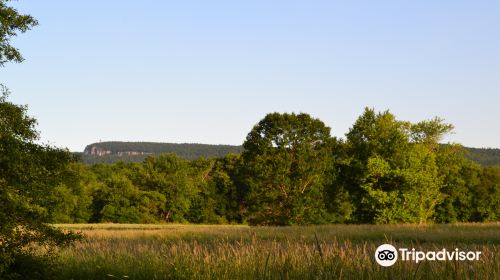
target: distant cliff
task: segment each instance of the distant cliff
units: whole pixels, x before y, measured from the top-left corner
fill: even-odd
[[[80,155],[83,161],[90,164],[97,163],[112,163],[118,161],[126,161],[139,162],[149,155],[155,155],[163,153],[173,153],[182,158],[189,159],[222,157],[230,153],[240,154],[243,150],[242,146],[223,145],[193,144],[183,143],[184,144],[148,142],[122,142],[114,141],[112,142],[102,142],[90,144],[85,147],[83,154]]]

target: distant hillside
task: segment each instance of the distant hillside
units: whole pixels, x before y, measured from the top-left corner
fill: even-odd
[[[174,153],[180,157],[191,160],[201,157],[208,158],[222,157],[230,153],[238,154],[243,151],[242,146],[222,145],[194,144],[180,144],[168,143],[146,142],[101,142],[88,145],[85,149],[83,153],[76,153],[86,164],[105,163],[114,163],[119,161],[130,162],[141,162],[149,155],[155,155],[163,153]],[[467,157],[472,160],[482,165],[489,166],[495,165],[500,166],[500,149],[484,148],[466,148],[468,152]]]
[[[466,148],[468,151],[467,158],[485,166],[494,166],[492,165],[500,166],[500,149],[490,148]]]
[[[113,163],[118,161],[133,162],[141,162],[149,155],[155,155],[163,153],[174,153],[179,157],[192,160],[202,157],[209,158],[222,157],[230,153],[240,154],[243,150],[242,146],[222,145],[194,144],[155,143],[157,142],[106,142],[94,143],[86,146],[83,153],[77,153],[86,164],[105,163]]]

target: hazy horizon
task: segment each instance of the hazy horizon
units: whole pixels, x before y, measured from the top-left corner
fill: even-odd
[[[42,141],[74,151],[82,151],[86,145],[100,141],[134,141],[241,145],[250,129],[269,112],[304,112],[325,122],[332,130],[332,136],[343,137],[366,106],[380,111],[389,110],[399,119],[415,122],[437,116],[454,125],[456,132],[445,139],[469,147],[500,148],[500,133],[498,129],[500,96],[500,1],[424,1],[405,3],[398,1],[357,2],[317,1],[180,1],[90,1],[82,2],[54,1],[26,1],[12,2],[21,12],[31,14],[40,21],[39,26],[15,38],[12,43],[21,50],[26,60],[20,64],[7,64],[1,71],[1,82],[12,91],[10,101],[29,106],[28,114],[37,118]]]

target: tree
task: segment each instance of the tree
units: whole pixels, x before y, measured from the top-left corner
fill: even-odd
[[[62,174],[62,183],[55,187],[50,194],[47,195],[44,204],[48,211],[50,217],[50,221],[54,223],[84,223],[88,222],[92,214],[91,204],[92,202],[92,189],[97,183],[94,174],[90,172],[87,167],[80,163],[73,163],[68,166],[67,171]]]
[[[54,187],[62,183],[62,174],[66,171],[68,163],[72,162],[72,157],[68,151],[55,148],[50,146],[37,144],[38,134],[34,128],[36,120],[26,115],[27,107],[13,104],[7,100],[7,93],[4,88],[0,101],[0,198],[1,202],[0,207],[0,278],[14,277],[31,278],[39,279],[43,277],[42,273],[44,266],[35,265],[45,261],[55,247],[66,244],[76,237],[72,234],[66,234],[45,223],[49,221],[48,211],[44,205],[46,196],[51,193]],[[39,255],[34,249],[34,245],[46,246],[49,250],[45,255]]]
[[[16,36],[18,32],[24,33],[39,23],[32,16],[19,14],[17,10],[7,5],[10,0],[0,0],[0,66],[3,66],[7,62],[11,61],[16,62],[22,62],[23,58],[19,50],[14,47],[10,44],[10,39],[15,36]]]
[[[442,181],[438,174],[438,167],[436,163],[436,155],[439,141],[443,135],[451,131],[452,126],[437,118],[415,124],[396,120],[395,116],[388,112],[377,113],[372,109],[366,108],[364,113],[360,116],[348,133],[345,145],[345,158],[341,167],[343,175],[338,182],[348,192],[355,209],[355,221],[367,223],[423,223],[428,221],[433,217],[436,205],[444,198],[440,192],[442,185]]]
[[[391,165],[388,160],[376,155],[368,159],[367,169],[361,187],[366,193],[360,202],[373,218],[373,222],[380,224],[391,223],[424,223],[430,220],[433,215],[436,204],[440,202],[442,198],[440,191],[441,184],[437,175],[437,168],[434,155],[418,144],[409,151],[406,158],[407,163],[400,165]]]
[[[409,123],[397,122],[394,116],[388,112],[381,113],[377,114],[374,110],[366,108],[362,115],[357,119],[353,126],[346,135],[346,140],[342,147],[342,154],[338,155],[338,161],[339,175],[335,182],[336,187],[345,191],[344,195],[348,197],[350,206],[353,212],[351,221],[365,223],[369,223],[374,221],[374,211],[372,206],[367,203],[361,203],[364,198],[366,202],[367,191],[360,186],[366,183],[366,176],[368,172],[368,164],[370,159],[376,155],[381,159],[386,159],[390,161],[389,164],[403,161],[401,153],[407,149],[408,135],[403,132],[409,128]],[[378,162],[383,168],[386,165],[384,161],[372,159],[372,167],[375,168]]]
[[[473,218],[474,212],[473,199],[474,193],[481,181],[482,167],[479,165],[465,158],[466,150],[461,146],[457,144],[450,144],[446,145],[440,145],[437,153],[436,162],[439,167],[438,172],[442,185],[441,192],[444,197],[443,201],[436,207],[436,213],[435,217],[437,222],[443,223],[460,222],[468,222]]]
[[[193,175],[199,190],[198,194],[192,202],[190,213],[189,221],[197,223],[241,223],[243,220],[242,215],[243,203],[243,199],[245,195],[245,190],[240,183],[239,176],[239,171],[241,168],[241,159],[240,155],[230,154],[215,160],[197,160],[192,162],[193,170],[195,171]]]
[[[108,174],[108,178],[104,180],[103,185],[99,188],[95,190],[94,195],[95,214],[94,218],[96,222],[131,223],[155,223],[159,221],[161,216],[161,212],[165,203],[165,196],[155,191],[143,191],[133,184],[127,176],[122,172]]]
[[[50,219],[44,200],[45,196],[53,191],[54,187],[62,183],[62,174],[66,171],[68,164],[74,160],[68,151],[36,143],[39,138],[38,132],[35,130],[36,120],[26,115],[27,107],[13,104],[7,100],[8,92],[6,88],[0,84],[0,198],[1,202],[0,207],[0,278],[40,279],[49,277],[47,273],[50,267],[47,263],[51,260],[52,252],[56,247],[67,244],[78,237],[71,233],[65,233],[47,224]],[[7,5],[8,0],[0,0],[0,67],[9,61],[20,62],[24,59],[18,50],[10,45],[10,39],[20,32],[22,33],[37,25],[37,21],[29,15],[21,15],[13,8]],[[46,251],[35,250],[36,245],[46,247]]]
[[[324,174],[330,166],[331,158],[329,147],[331,141],[330,130],[324,123],[305,114],[272,113],[268,115],[256,125],[248,135],[243,145],[244,149],[243,155],[244,181],[248,188],[247,202],[248,208],[248,220],[249,224],[274,225],[309,224],[322,223],[326,221],[326,212],[324,200]]]
[[[210,173],[210,179],[209,183],[214,189],[214,194],[216,205],[216,213],[224,217],[227,222],[234,223],[242,223],[245,209],[244,200],[248,192],[247,188],[245,186],[241,181],[242,159],[240,155],[230,154],[222,158],[217,159],[213,168]]]
[[[152,191],[157,191],[166,197],[162,215],[164,221],[171,222],[184,222],[191,206],[191,202],[198,192],[198,190],[192,177],[188,160],[178,158],[175,154],[163,154],[157,157],[148,157],[145,161],[142,167],[141,173],[137,178],[136,184],[145,190]]]
[[[477,188],[472,189],[473,195],[473,202],[472,202],[474,211],[472,221],[482,222],[487,221],[500,221],[500,167],[484,167],[481,176],[481,181]]]

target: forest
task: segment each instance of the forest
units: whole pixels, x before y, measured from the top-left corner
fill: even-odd
[[[497,272],[495,254],[497,223],[455,224],[459,222],[494,222],[500,220],[500,168],[482,166],[466,158],[464,148],[456,144],[440,145],[440,139],[453,128],[437,118],[414,123],[399,120],[388,111],[378,112],[367,107],[343,139],[332,137],[330,129],[322,121],[304,113],[269,113],[248,134],[241,153],[206,159],[187,160],[170,153],[149,156],[142,162],[86,165],[67,150],[39,143],[35,119],[27,116],[27,108],[10,102],[4,87],[4,93],[0,98],[0,156],[0,279],[104,279],[115,278],[154,279],[161,272],[161,279],[207,279],[209,274],[218,279],[235,279],[287,277],[291,272],[293,279],[317,279],[318,272],[326,278],[340,278],[359,279],[377,267],[369,256],[386,238],[427,243],[429,247],[442,246],[435,238],[463,246],[480,246],[487,257],[478,272],[486,279]],[[427,279],[469,269],[469,265],[458,268],[441,264],[437,269],[424,266],[417,279]],[[416,267],[400,265],[401,276],[416,273]],[[293,260],[297,265],[290,268],[287,260]],[[452,223],[437,228],[434,223]],[[343,224],[309,227],[313,224]],[[236,224],[215,226],[193,224]],[[339,254],[347,257],[338,260]]]
[[[9,91],[3,86],[0,98],[0,236],[0,275],[25,279],[54,279],[50,271],[58,267],[54,258],[56,248],[72,248],[66,246],[82,239],[84,235],[52,225],[57,223],[200,224],[240,224],[254,226],[277,226],[329,224],[404,224],[427,225],[437,223],[500,221],[500,167],[482,166],[466,158],[466,149],[457,144],[440,145],[441,139],[454,128],[437,118],[414,123],[399,120],[388,111],[379,112],[367,107],[343,138],[332,137],[330,129],[322,121],[304,113],[269,113],[253,127],[244,141],[242,153],[213,158],[183,159],[172,153],[147,156],[143,162],[87,165],[67,150],[40,143],[35,119],[27,115],[27,107],[15,104],[8,100]]]
[[[77,161],[70,163],[64,172],[63,180],[42,201],[52,223],[212,223],[216,224],[243,223],[254,225],[278,225],[340,223],[441,223],[498,221],[500,217],[500,167],[481,166],[467,158],[467,149],[457,144],[441,145],[439,141],[454,128],[437,118],[416,123],[398,120],[390,111],[379,112],[367,107],[343,139],[331,137],[329,128],[321,121],[306,114],[270,113],[258,123],[248,135],[241,154],[229,154],[222,157],[188,160],[171,153],[147,156],[143,162],[86,165]]]
[[[183,155],[175,144],[169,151],[150,143],[158,154],[146,155],[150,151],[140,150],[141,161],[106,164],[85,164],[80,156],[41,141],[36,119],[28,115],[28,107],[10,102],[10,90],[0,83],[0,279],[129,279],[127,269],[140,272],[144,279],[201,279],[290,279],[289,272],[294,270],[293,279],[341,278],[345,272],[353,279],[365,278],[377,271],[372,258],[376,243],[393,239],[385,233],[395,232],[396,242],[409,231],[418,235],[406,235],[407,244],[424,243],[430,247],[441,246],[434,234],[444,241],[471,246],[481,245],[488,259],[475,271],[468,264],[457,270],[457,264],[444,264],[440,272],[423,265],[423,276],[416,277],[419,267],[400,269],[398,274],[386,273],[384,279],[412,275],[414,279],[440,278],[444,275],[456,276],[463,271],[484,279],[497,275],[497,223],[476,225],[442,226],[430,234],[427,226],[437,223],[480,222],[500,221],[500,168],[489,151],[480,150],[475,160],[486,164],[481,165],[467,157],[467,149],[458,144],[441,144],[443,137],[454,130],[452,125],[436,118],[414,123],[398,119],[390,112],[366,108],[343,138],[333,137],[330,129],[324,122],[305,113],[269,113],[250,130],[242,147],[207,147],[202,145]],[[10,44],[12,38],[38,25],[38,21],[30,15],[19,13],[8,0],[0,0],[0,68],[10,62],[22,62],[24,58],[18,49]],[[160,224],[147,226],[163,228],[170,234],[146,237],[142,228],[122,240],[101,232],[92,239],[81,231],[73,231],[68,223],[83,224],[109,223]],[[188,226],[178,224],[238,224],[238,226]],[[151,259],[150,248],[166,248]],[[337,233],[344,230],[344,243],[337,243]],[[132,153],[128,143],[113,143]],[[343,224],[311,227],[301,225]],[[178,234],[175,227],[185,231]],[[243,263],[243,270],[236,266]]]

